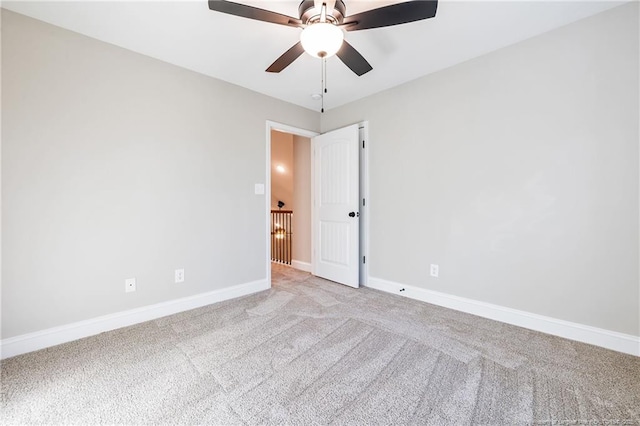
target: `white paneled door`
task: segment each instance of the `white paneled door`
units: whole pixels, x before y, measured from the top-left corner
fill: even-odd
[[[313,237],[314,275],[353,287],[359,287],[359,137],[358,125],[353,125],[317,136],[312,139],[314,162],[314,204]]]

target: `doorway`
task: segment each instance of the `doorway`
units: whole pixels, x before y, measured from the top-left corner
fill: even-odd
[[[270,208],[271,220],[270,224],[271,244],[271,262],[288,265],[300,270],[311,272],[311,138],[271,129],[271,160],[270,164],[271,180]]]
[[[265,189],[267,214],[266,269],[267,279],[271,285],[272,248],[275,240],[286,239],[286,230],[279,222],[275,225],[272,216],[282,218],[289,213],[281,213],[291,211],[293,230],[293,240],[290,266],[300,270],[313,273],[317,264],[313,256],[319,252],[314,246],[319,243],[309,236],[312,225],[309,213],[314,211],[313,206],[314,186],[314,147],[316,142],[313,138],[320,135],[316,132],[268,121],[266,128],[266,182]],[[369,220],[367,200],[368,196],[368,151],[366,151],[368,123],[364,122],[358,125],[359,167],[358,185],[359,193],[358,207],[360,218],[359,224],[358,263],[359,285],[367,285],[368,267],[365,256],[368,252],[368,226]],[[301,179],[294,177],[296,167],[303,172],[296,176]]]

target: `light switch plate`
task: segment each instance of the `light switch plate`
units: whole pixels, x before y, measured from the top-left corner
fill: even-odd
[[[264,184],[255,184],[255,194],[258,195],[264,195],[265,193],[265,188]]]

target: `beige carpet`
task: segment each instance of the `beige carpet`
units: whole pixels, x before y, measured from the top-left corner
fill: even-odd
[[[271,290],[5,360],[1,364],[2,424],[250,424],[281,424],[304,425],[322,424],[517,425],[640,425],[640,358],[538,333],[364,288],[356,291],[283,266],[275,266]]]

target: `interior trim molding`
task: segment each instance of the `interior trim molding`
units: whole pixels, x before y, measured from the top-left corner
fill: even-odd
[[[0,358],[3,359],[53,346],[105,332],[193,309],[219,302],[243,296],[269,289],[270,285],[267,279],[258,280],[200,294],[111,314],[13,337],[0,340]]]
[[[593,345],[636,356],[640,356],[640,337],[607,330],[505,307],[475,300],[398,283],[370,276],[367,287],[452,309],[509,324]]]
[[[296,269],[306,272],[311,273],[312,269],[312,267],[311,263],[296,260],[292,260],[291,262],[291,266]]]

